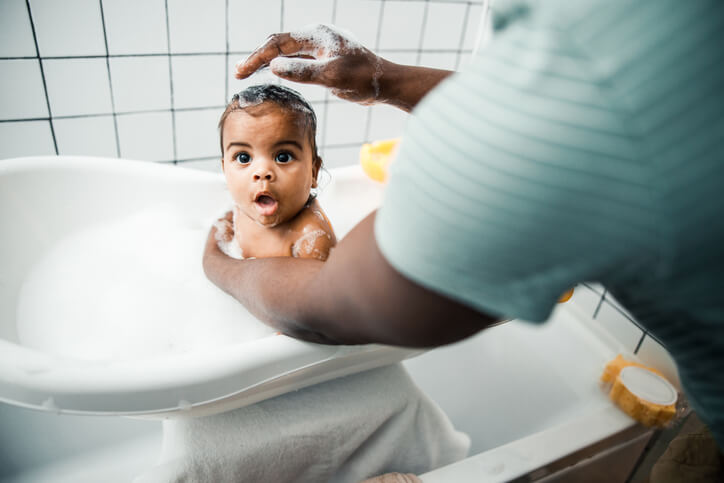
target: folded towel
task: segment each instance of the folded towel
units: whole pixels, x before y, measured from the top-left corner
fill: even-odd
[[[158,465],[137,478],[135,483],[162,482],[315,482],[355,483],[370,477],[392,471],[420,474],[464,458],[471,444],[467,435],[456,431],[444,413],[417,387],[400,363],[323,383],[229,412],[202,418],[165,421],[163,450]]]

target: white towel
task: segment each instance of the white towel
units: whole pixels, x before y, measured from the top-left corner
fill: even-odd
[[[250,482],[254,483],[315,482],[355,483],[370,477],[393,471],[420,474],[464,458],[471,444],[468,436],[455,430],[447,417],[414,383],[400,363],[320,384],[229,412],[203,418],[165,421],[163,448],[159,464],[136,479],[136,483],[161,482]]]

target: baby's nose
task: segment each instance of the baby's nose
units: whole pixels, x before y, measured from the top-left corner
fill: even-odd
[[[253,177],[254,181],[259,181],[263,180],[272,181],[274,178],[274,174],[272,170],[265,168],[261,168],[254,172]]]

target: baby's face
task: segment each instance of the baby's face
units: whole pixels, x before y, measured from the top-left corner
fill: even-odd
[[[260,106],[261,111],[252,116],[243,110],[231,112],[223,125],[223,169],[230,192],[241,213],[263,226],[272,227],[289,221],[299,213],[307,202],[311,188],[316,186],[317,169],[313,165],[313,155],[308,133],[296,115],[280,108],[272,103],[266,103]]]

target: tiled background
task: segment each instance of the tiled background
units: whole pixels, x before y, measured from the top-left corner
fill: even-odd
[[[103,156],[178,163],[188,167],[219,170],[219,151],[216,125],[227,98],[251,83],[278,81],[269,74],[260,74],[242,82],[233,78],[234,67],[272,32],[289,30],[314,23],[332,23],[353,33],[360,41],[392,61],[456,69],[470,56],[482,11],[482,1],[325,0],[63,0],[1,0],[0,5],[0,158],[47,154]],[[357,163],[359,146],[365,141],[401,135],[407,115],[388,106],[363,107],[341,101],[317,86],[294,85],[314,106],[319,119],[318,144],[327,167]]]
[[[453,69],[463,68],[470,55],[482,13],[481,1],[339,0],[76,0],[0,0],[0,158],[47,154],[93,155],[176,163],[189,167],[219,171],[217,121],[229,96],[249,84],[277,80],[266,73],[241,82],[233,78],[234,63],[248,55],[268,34],[316,23],[332,23],[353,33],[363,43],[392,61]],[[317,86],[293,85],[311,101],[319,117],[318,142],[327,168],[356,163],[361,142],[401,135],[407,115],[388,106],[364,107],[338,100]],[[676,379],[673,363],[665,352],[601,286],[584,284],[577,288],[573,301],[617,338],[627,350]]]

